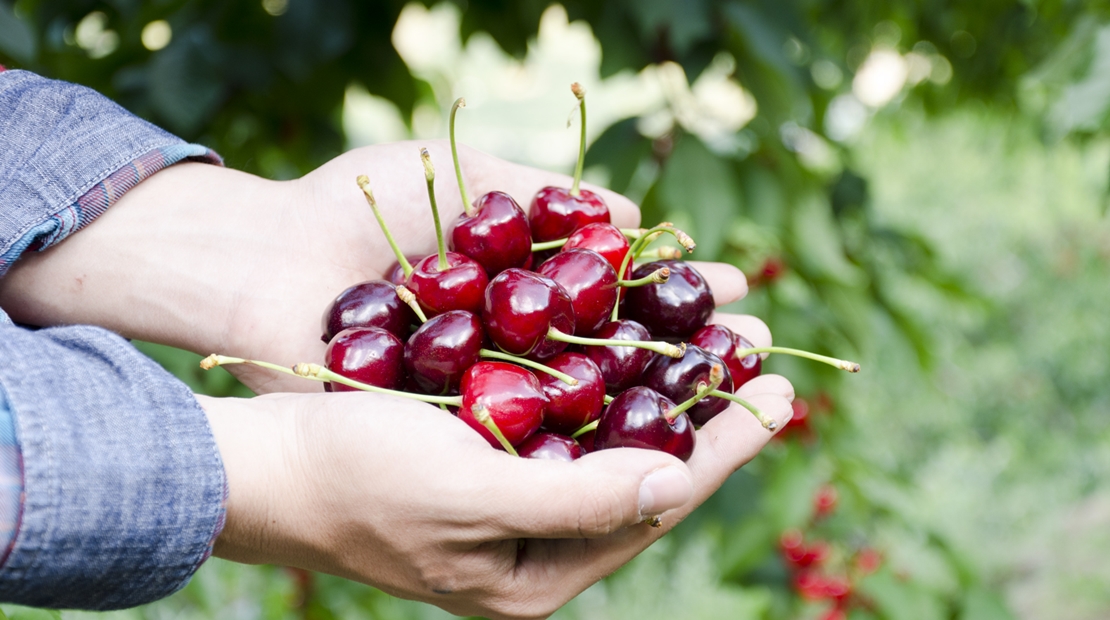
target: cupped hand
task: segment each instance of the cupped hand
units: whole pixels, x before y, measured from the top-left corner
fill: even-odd
[[[366,583],[398,596],[432,603],[457,614],[507,618],[543,618],[650,545],[715,492],[730,474],[754,457],[772,437],[746,409],[732,405],[699,430],[694,454],[686,464],[665,453],[627,448],[598,451],[572,463],[517,458],[495,449],[458,418],[429,404],[365,393],[275,395],[248,400],[203,398],[228,472],[230,490],[227,525],[216,546],[216,554],[236,561],[285,564],[334,574]],[[742,386],[738,393],[784,426],[792,414],[793,387],[779,375],[763,375]],[[720,303],[732,302],[746,291],[743,276],[731,267],[705,268]],[[767,328],[755,317],[717,315],[715,319],[747,334],[756,346],[771,345]],[[660,516],[661,528],[645,525],[644,518]]]

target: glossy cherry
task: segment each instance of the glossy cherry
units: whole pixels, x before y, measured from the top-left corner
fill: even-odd
[[[681,403],[694,396],[702,385],[709,383],[712,370],[715,365],[723,368],[724,377],[718,389],[731,394],[734,388],[727,367],[719,357],[696,346],[691,345],[686,348],[685,355],[678,359],[665,356],[658,356],[649,364],[642,378],[642,384],[653,389],[675,402]],[[690,407],[687,412],[692,422],[698,426],[703,425],[729,406],[729,401],[712,395],[706,395]]]
[[[325,351],[324,364],[328,369],[346,377],[364,383],[388,389],[401,389],[405,384],[404,356],[405,346],[393,333],[378,327],[352,327],[339,332],[331,341]],[[355,391],[355,389],[335,382],[326,384],[330,392]]]
[[[432,317],[410,337],[404,348],[405,367],[416,387],[421,391],[431,394],[444,394],[456,391],[466,370],[479,362],[484,335],[481,323],[476,315],[466,311],[454,310]]]
[[[622,310],[626,316],[641,323],[656,337],[687,338],[705,325],[714,309],[713,295],[705,279],[690,264],[679,261],[667,260],[647,263],[639,266],[633,273],[633,279],[642,278],[663,267],[670,268],[670,277],[666,283],[648,285],[627,290]]]
[[[599,253],[610,263],[615,272],[620,269],[623,260],[630,247],[628,239],[617,227],[609,223],[598,222],[582,226],[569,235],[567,241],[562,247],[562,251],[568,251],[574,249],[589,249]],[[632,267],[630,263],[626,268],[623,279],[630,279]]]
[[[540,432],[533,435],[523,442],[518,449],[518,456],[526,458],[553,460],[570,462],[579,458],[584,454],[582,447],[572,438],[557,434]]]
[[[543,263],[537,271],[562,285],[569,295],[574,309],[575,325],[575,335],[592,336],[603,324],[607,323],[617,301],[618,289],[616,272],[604,257],[592,250],[584,249],[573,249],[559,252]]]
[[[505,362],[483,361],[470,367],[463,375],[460,387],[462,395],[462,404],[457,416],[474,428],[495,447],[502,448],[500,441],[479,419],[481,409],[487,411],[493,423],[508,442],[514,446],[520,445],[539,428],[543,420],[544,409],[548,401],[536,377],[528,370]]]
[[[599,420],[594,439],[594,448],[598,450],[621,447],[628,447],[660,450],[671,454],[684,461],[692,455],[696,439],[693,425],[684,411],[673,414],[677,406],[669,399],[648,387],[638,386],[620,393],[607,407]]]
[[[644,349],[620,346],[589,346],[582,350],[600,369],[606,388],[607,393],[615,395],[639,384],[642,373],[657,353]],[[636,321],[623,319],[604,324],[595,334],[595,337],[616,340],[648,340],[652,336],[645,327]]]
[[[538,373],[537,377],[549,402],[545,413],[544,428],[553,432],[569,435],[598,418],[604,405],[605,387],[601,372],[596,365],[584,354],[571,352],[564,352],[545,362],[547,366],[571,376],[578,381],[577,385],[570,385],[560,379],[545,373]]]
[[[447,264],[447,268],[440,268],[439,255],[429,255],[415,264],[406,285],[416,296],[417,301],[429,316],[452,310],[463,310],[476,313],[480,312],[483,300],[483,294],[488,281],[484,268],[472,259],[455,252],[446,252],[444,256]]]
[[[581,116],[580,148],[572,188],[546,187],[540,190],[533,199],[529,210],[529,217],[533,240],[537,242],[550,241],[567,237],[576,230],[588,224],[597,222],[610,223],[609,210],[603,199],[596,193],[579,188],[585,155],[586,137],[586,117],[585,90],[576,83],[571,86],[572,91],[579,101]]]
[[[337,334],[345,329],[353,327],[378,327],[383,328],[402,340],[407,339],[411,326],[416,323],[416,318],[411,309],[398,298],[394,285],[384,280],[374,280],[354,285],[341,293],[326,309],[322,318],[323,341],[327,343]]]
[[[482,321],[492,341],[503,350],[514,355],[530,356],[536,359],[546,359],[552,357],[565,349],[568,344],[548,339],[548,332],[553,327],[563,333],[573,333],[575,323],[573,306],[569,295],[562,286],[546,276],[516,268],[509,268],[492,279],[485,290]]]
[[[724,325],[712,324],[699,329],[690,339],[690,343],[716,355],[726,363],[731,374],[734,390],[761,374],[762,366],[762,359],[760,355],[755,353],[740,357],[736,356],[738,352],[755,347],[752,343]]]
[[[465,99],[459,98],[453,105],[450,116],[449,133],[453,161],[464,210],[456,222],[451,234],[452,247],[456,251],[473,259],[483,266],[489,278],[508,268],[524,266],[531,253],[530,226],[524,211],[508,193],[493,191],[485,194],[472,204],[466,191],[457,150],[454,127],[457,110],[465,105]]]

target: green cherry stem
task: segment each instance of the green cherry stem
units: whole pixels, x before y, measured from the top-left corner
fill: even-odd
[[[739,404],[752,413],[764,428],[772,432],[778,429],[778,423],[773,419],[767,416],[752,404],[744,399],[728,392],[715,389],[709,395],[728,400]]]
[[[679,260],[682,256],[682,251],[678,248],[670,246],[663,246],[643,251],[636,257],[648,260]]]
[[[426,323],[428,319],[417,301],[414,293],[409,289],[402,285],[398,285],[395,289],[400,300],[411,308],[422,323]]]
[[[452,106],[449,118],[449,138],[452,152],[452,156],[459,189],[465,211],[468,216],[474,216],[476,211],[471,202],[466,191],[457,148],[455,134],[455,121],[457,110],[466,106],[465,98],[459,97]]]
[[[472,410],[475,419],[492,433],[506,451],[513,456],[520,456],[511,444],[506,438],[494,421],[488,409],[484,406],[480,405],[476,405]]]
[[[483,348],[479,350],[481,357],[506,361],[528,367],[545,373],[555,377],[567,384],[573,386],[578,385],[578,380],[567,374],[540,363],[521,357],[498,351]]]
[[[585,89],[578,83],[576,82],[571,85],[571,91],[578,100],[580,109],[581,118],[580,141],[580,149],[573,180],[573,184],[570,190],[570,195],[577,197],[580,193],[579,187],[583,171],[587,137],[586,128],[586,120],[587,118],[585,96]]]
[[[663,267],[654,271],[646,277],[633,280],[621,280],[617,282],[617,286],[629,288],[644,286],[652,284],[664,284],[669,280],[670,270],[668,267]]]
[[[571,435],[571,439],[576,439],[581,436],[591,431],[595,431],[598,426],[600,420],[595,420],[580,428]]]
[[[644,341],[588,338],[567,334],[551,326],[547,334],[547,338],[557,341],[588,346],[626,346],[646,349],[669,357],[680,358],[684,356],[686,348],[685,342],[676,346],[662,341]]]
[[[559,239],[545,242],[536,242],[531,245],[531,251],[535,252],[545,250],[560,248],[568,241],[568,238]]]
[[[804,358],[823,363],[851,373],[858,373],[861,366],[857,363],[825,356],[806,351],[791,348],[781,347],[753,347],[755,348],[738,349],[735,354],[738,359],[742,359],[752,354],[769,353],[785,354]]]
[[[604,404],[607,405],[611,403],[614,399],[614,397],[607,394],[605,394],[603,400]]]
[[[679,415],[693,406],[699,401],[717,390],[724,378],[724,370],[722,365],[718,364],[714,364],[711,368],[709,378],[709,383],[699,382],[695,395],[679,404],[664,414],[668,421],[672,421]]]
[[[438,262],[438,271],[446,271],[449,267],[446,256],[446,246],[444,240],[434,189],[435,172],[428,152],[426,148],[421,148],[420,155],[424,168],[428,191],[435,227],[437,240]]]
[[[359,186],[362,190],[371,209],[387,241],[394,253],[407,279],[413,270],[412,266],[401,251],[399,247],[388,228],[378,208],[370,187],[367,175],[359,175],[356,180]]]
[[[286,374],[321,382],[329,382],[340,383],[359,390],[388,395],[403,397],[434,404],[461,406],[463,397],[459,396],[446,397],[418,394],[388,389],[366,384],[343,376],[317,364],[299,363],[290,368],[267,362],[212,354],[200,362],[201,369],[209,370],[218,366],[237,364],[249,364],[269,369]]]

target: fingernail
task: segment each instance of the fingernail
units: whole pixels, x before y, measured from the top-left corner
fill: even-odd
[[[655,471],[644,478],[639,489],[639,506],[641,518],[658,515],[668,510],[682,506],[690,500],[693,494],[693,486],[687,475],[677,468],[668,466]]]
[[[780,431],[785,428],[786,424],[794,417],[794,405],[791,401],[788,406],[784,408],[777,408],[776,406],[774,413],[768,416],[775,420],[776,424],[775,432]]]

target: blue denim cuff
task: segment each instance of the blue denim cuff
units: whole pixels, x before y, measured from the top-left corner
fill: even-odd
[[[94,220],[118,197],[155,171],[187,158],[221,164],[219,156],[204,147],[190,144],[135,116],[91,89],[70,83],[47,79],[27,71],[9,70],[0,73],[0,206],[0,277],[26,250],[40,250],[55,244]]]
[[[205,414],[188,388],[121,338],[100,328],[77,326],[32,331],[14,326],[0,326],[0,387],[7,397],[24,463],[24,499],[22,519],[10,555],[0,571],[0,601],[43,607],[106,610],[135,606],[164,597],[183,587],[210,551],[210,543],[223,525],[226,483],[222,462]]]

